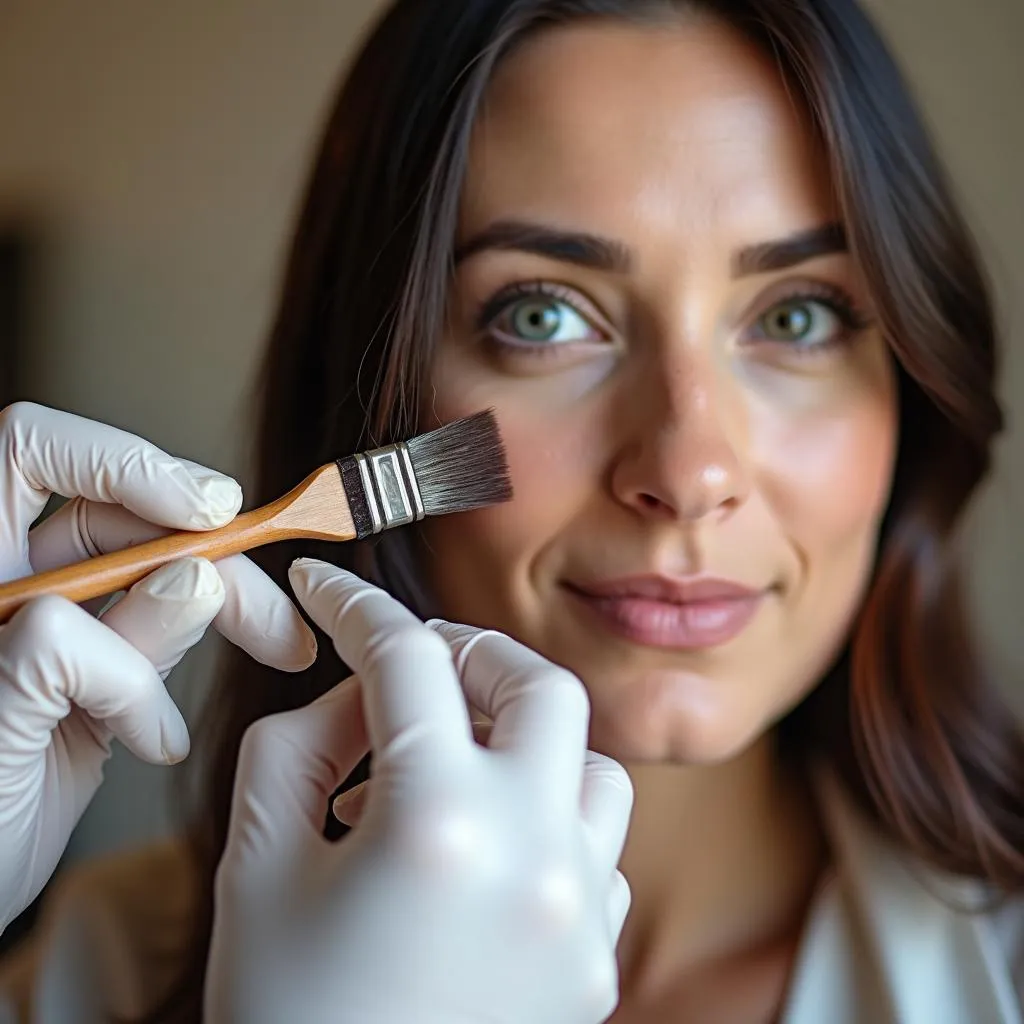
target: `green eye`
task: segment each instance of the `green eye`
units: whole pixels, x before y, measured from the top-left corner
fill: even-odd
[[[591,340],[596,333],[590,323],[567,302],[543,296],[532,296],[512,302],[494,325],[498,332],[521,342],[532,343],[560,343]]]
[[[826,344],[836,340],[843,332],[844,326],[840,315],[826,303],[815,300],[802,299],[785,301],[774,306],[758,320],[760,334],[768,340],[810,347]]]
[[[517,303],[512,312],[511,323],[515,333],[527,340],[548,341],[557,335],[562,325],[563,318],[559,303],[548,300],[536,300],[532,299]]]

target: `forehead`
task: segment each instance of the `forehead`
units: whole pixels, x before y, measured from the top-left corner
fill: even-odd
[[[593,227],[595,219],[624,239],[640,232],[724,232],[740,243],[816,225],[835,214],[825,162],[805,111],[770,59],[731,28],[715,20],[691,17],[650,26],[609,20],[588,22],[545,31],[529,40],[504,61],[491,84],[475,129],[463,202],[463,230],[476,230],[492,219],[515,215]]]

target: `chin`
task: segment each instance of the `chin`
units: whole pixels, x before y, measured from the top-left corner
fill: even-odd
[[[623,763],[644,764],[662,763],[699,766],[719,764],[737,757],[763,736],[771,726],[773,716],[752,714],[750,709],[739,709],[721,699],[721,687],[702,680],[674,675],[669,678],[658,676],[635,679],[608,694],[596,679],[592,685],[585,680],[591,701],[590,748]]]

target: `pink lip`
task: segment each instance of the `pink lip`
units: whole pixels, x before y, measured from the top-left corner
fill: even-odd
[[[732,581],[707,577],[679,579],[647,575],[590,583],[568,585],[567,589],[616,634],[642,645],[694,650],[719,646],[739,635],[756,614],[766,593],[765,589],[755,589]]]

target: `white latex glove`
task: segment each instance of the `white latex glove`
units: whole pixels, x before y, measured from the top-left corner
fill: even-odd
[[[589,704],[578,679],[502,634],[439,622],[426,626],[384,592],[322,561],[300,560],[291,569],[296,595],[357,675],[306,708],[262,720],[252,727],[242,743],[230,829],[215,885],[215,915],[205,1001],[206,1020],[252,1024],[351,1022],[363,1024],[595,1024],[610,1015],[618,998],[615,949],[629,902],[629,890],[617,867],[633,798],[627,774],[616,762],[586,750]],[[356,829],[335,845],[321,838],[327,799],[371,746],[374,756],[373,783]],[[473,740],[466,699],[495,720],[487,748]]]
[[[315,639],[283,592],[251,562],[240,556],[214,565],[192,558],[163,567],[136,585],[98,621],[80,606],[52,596],[27,604],[0,631],[0,931],[33,900],[51,875],[73,829],[100,782],[113,736],[146,761],[172,764],[188,755],[187,727],[161,681],[211,623],[260,660],[295,671],[315,658]],[[241,504],[240,487],[227,476],[175,459],[140,439],[111,427],[24,402],[0,412],[0,580],[9,580],[76,561],[175,529],[209,529],[229,522]],[[51,492],[76,498],[30,532]]]

